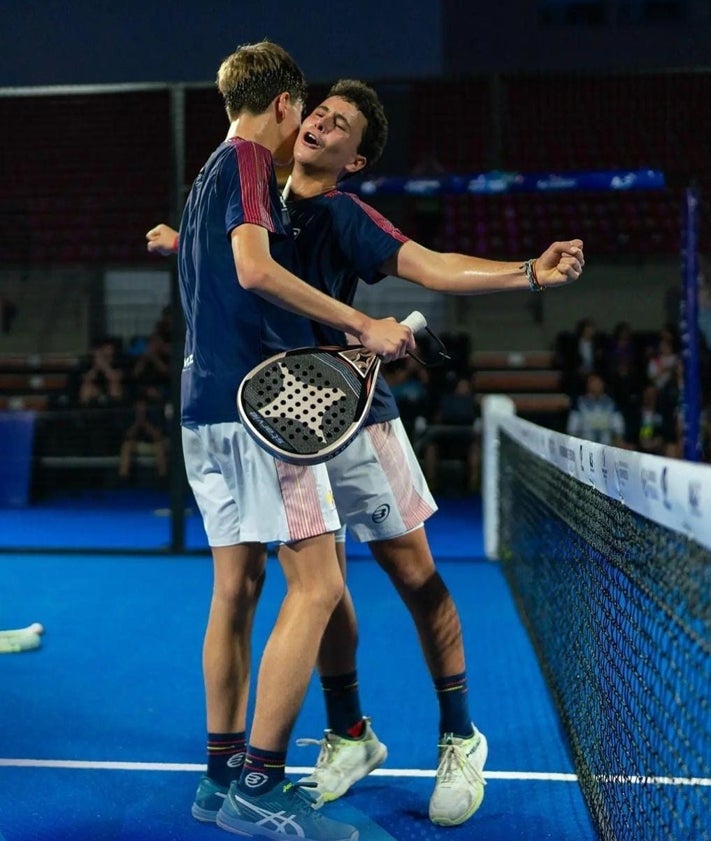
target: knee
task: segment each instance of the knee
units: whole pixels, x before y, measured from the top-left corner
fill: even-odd
[[[216,581],[213,588],[213,599],[218,601],[236,615],[246,614],[254,610],[261,593],[265,579],[267,573],[263,570],[257,576],[240,576],[226,580]]]
[[[345,590],[344,580],[338,569],[332,573],[313,576],[309,581],[292,582],[288,588],[290,595],[302,602],[304,611],[317,612],[323,616],[330,617],[343,597]]]

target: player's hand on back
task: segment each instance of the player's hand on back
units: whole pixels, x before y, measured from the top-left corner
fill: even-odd
[[[582,239],[572,239],[574,240],[555,242],[548,247],[536,261],[535,266],[536,278],[543,287],[551,287],[563,285],[575,281],[581,274],[585,264]]]
[[[162,223],[149,230],[146,235],[147,245],[147,250],[151,253],[156,253],[165,256],[173,254],[177,251],[176,247],[178,236],[178,232],[166,224]]]
[[[415,340],[411,328],[400,323],[393,318],[369,319],[365,329],[361,332],[360,339],[361,343],[369,350],[380,357],[385,362],[394,361],[404,357],[408,351],[415,350]]]

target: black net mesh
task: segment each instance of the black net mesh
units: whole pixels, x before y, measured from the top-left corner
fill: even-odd
[[[567,732],[581,786],[602,838],[617,841],[710,841],[711,833],[711,553],[693,541],[639,515],[563,473],[516,442],[502,430],[500,442],[500,555],[505,573],[534,644]]]

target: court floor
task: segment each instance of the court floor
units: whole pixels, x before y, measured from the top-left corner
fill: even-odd
[[[211,584],[208,555],[44,554],[6,551],[0,555],[0,628],[19,627],[40,620],[46,629],[42,647],[35,652],[0,656],[0,832],[7,841],[97,841],[140,839],[187,841],[228,837],[217,828],[199,824],[190,817],[190,805],[205,753],[200,649]],[[490,742],[486,796],[479,813],[458,829],[442,829],[431,825],[426,814],[436,760],[437,711],[432,688],[408,615],[385,576],[360,547],[350,544],[349,580],[360,618],[359,676],[364,708],[390,752],[386,764],[339,801],[326,807],[331,815],[359,826],[362,841],[455,838],[494,841],[594,841],[595,837],[555,711],[498,565],[483,560],[480,512],[476,499],[442,501],[442,509],[431,521],[429,532],[440,570],[455,596],[464,624],[472,716]],[[271,561],[256,622],[254,648],[258,653],[273,621],[283,590],[278,563]],[[319,737],[325,720],[320,690],[314,678],[293,736]],[[122,519],[109,510],[72,514],[76,540],[84,541],[96,518],[103,524],[103,539]],[[288,762],[292,774],[311,767],[317,749],[291,746]],[[13,546],[8,521],[0,511],[0,542]],[[145,532],[165,530],[165,518],[154,512]],[[47,510],[41,521],[46,529],[67,518]],[[120,547],[126,526],[115,535]],[[125,509],[124,523],[135,516]]]

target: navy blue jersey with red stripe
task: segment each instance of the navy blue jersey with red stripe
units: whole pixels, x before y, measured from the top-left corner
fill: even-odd
[[[184,425],[237,421],[236,394],[241,380],[251,369],[269,355],[285,348],[310,345],[314,342],[311,322],[266,301],[239,285],[229,233],[240,224],[257,224],[269,231],[271,256],[291,272],[299,274],[296,252],[286,209],[277,186],[271,153],[259,144],[235,137],[221,144],[209,158],[192,186],[181,221],[178,258],[180,292],[186,326],[185,353],[181,389],[181,420]]]
[[[303,279],[327,294],[350,305],[353,301],[359,279],[369,284],[376,283],[384,277],[380,269],[383,263],[394,254],[409,239],[377,211],[352,194],[336,189],[312,198],[290,201],[288,205]],[[395,419],[398,415],[397,405],[381,373],[378,380],[368,424]],[[342,345],[347,342],[344,333],[314,322],[313,327],[317,343],[323,345]]]

